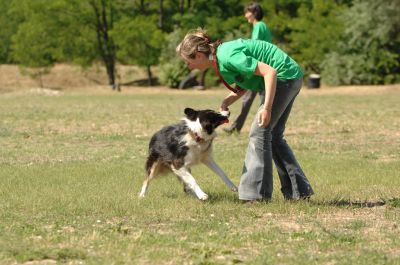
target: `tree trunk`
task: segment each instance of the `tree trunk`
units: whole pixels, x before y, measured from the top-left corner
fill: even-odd
[[[164,11],[163,6],[163,0],[159,0],[159,27],[162,31],[163,29],[163,25],[164,27],[163,22]]]
[[[140,0],[140,10],[141,14],[144,14],[145,12],[144,0]]]
[[[95,1],[90,1],[90,4],[92,7],[96,17],[96,23],[97,27],[96,32],[98,44],[99,51],[103,61],[106,67],[108,77],[109,85],[111,85],[112,89],[119,88],[115,81],[116,71],[115,64],[116,66],[116,56],[115,47],[112,39],[109,35],[109,31],[112,27],[113,11],[111,3],[109,9],[109,18],[107,15],[107,5],[105,0],[101,0],[101,6],[99,7]]]
[[[180,5],[179,3],[180,9],[179,7],[180,11],[180,14],[183,15],[184,13],[184,4],[185,0],[180,0]]]
[[[39,76],[40,88],[43,88],[43,78],[42,80],[43,73],[40,69],[39,71]]]
[[[116,84],[115,83],[115,64],[112,58],[105,58],[106,61],[105,62],[108,78],[109,82],[108,82],[111,87],[112,85],[112,89],[114,89]]]
[[[153,81],[152,78],[153,80],[152,76],[151,67],[150,65],[147,65],[147,69],[148,81],[148,85],[151,86],[153,85]]]

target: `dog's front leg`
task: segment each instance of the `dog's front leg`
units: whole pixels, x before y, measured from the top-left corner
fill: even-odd
[[[190,172],[188,168],[182,167],[178,169],[173,166],[171,166],[172,171],[184,182],[184,185],[192,190],[200,200],[205,200],[209,199],[207,194],[203,192]]]
[[[237,188],[232,182],[226,175],[224,172],[217,164],[211,156],[209,156],[202,162],[207,166],[219,176],[221,177],[221,178],[225,183],[232,191],[237,192],[238,190]]]

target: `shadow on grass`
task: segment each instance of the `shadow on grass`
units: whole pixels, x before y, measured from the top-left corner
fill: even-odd
[[[400,207],[400,198],[393,198],[391,199],[382,199],[378,201],[353,201],[349,199],[336,199],[324,201],[314,201],[310,200],[310,204],[316,205],[319,206],[332,206],[341,207],[362,208],[370,208],[382,206],[387,205],[393,207]]]
[[[227,203],[239,203],[240,201],[238,198],[237,193],[229,192],[230,191],[226,192],[209,192],[207,193],[209,196],[206,202],[207,203],[211,204],[222,203],[226,202]],[[195,195],[189,195],[196,199]]]
[[[237,198],[237,193],[229,192],[223,193],[225,192],[207,192],[208,196],[209,196],[205,203],[214,204],[223,202],[232,203],[237,203],[241,201]],[[203,201],[199,200],[193,192],[183,192],[182,190],[183,196],[183,198],[190,200],[192,200],[201,202]],[[171,193],[173,192],[166,194],[162,195],[166,197],[166,198],[175,200],[176,199],[181,199],[182,194],[176,193]]]
[[[330,206],[348,208],[371,208],[383,206],[385,205],[391,207],[400,208],[400,198],[383,199],[376,201],[353,201],[350,199],[336,198],[329,200],[317,201],[312,199],[302,200],[297,201],[295,200],[285,200],[285,202],[294,203],[303,202],[307,203],[312,206]],[[206,203],[212,204],[223,203],[227,203],[244,204],[238,197],[237,193],[229,192],[208,192],[209,197]],[[274,203],[274,200],[270,201],[259,201],[259,203],[254,203],[257,205],[263,205],[267,204]],[[167,197],[171,199],[176,199],[179,197],[178,194],[168,194]],[[187,193],[186,196],[195,200],[198,200],[196,196],[192,193]]]
[[[153,78],[151,79],[151,83],[150,85],[149,79],[142,79],[130,81],[128,82],[120,83],[121,86],[139,86],[143,87],[152,86],[160,85],[158,78]]]

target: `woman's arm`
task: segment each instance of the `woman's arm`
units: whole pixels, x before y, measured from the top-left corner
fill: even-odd
[[[258,125],[263,128],[267,127],[270,122],[271,116],[272,106],[275,94],[276,89],[277,75],[277,71],[270,66],[262,62],[258,62],[257,66],[255,70],[255,75],[261,76],[264,78],[265,86],[265,100],[263,108],[259,113],[258,121]]]
[[[225,98],[222,102],[220,107],[220,111],[225,111],[229,109],[227,108],[242,96],[246,93],[247,90],[241,89],[237,94],[233,92],[230,92]]]

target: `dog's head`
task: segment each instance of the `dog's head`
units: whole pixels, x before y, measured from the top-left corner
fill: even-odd
[[[212,135],[217,127],[225,123],[229,123],[228,117],[228,113],[219,113],[212,110],[195,110],[191,108],[185,108],[184,112],[186,116],[188,126],[193,132],[205,135],[201,132],[205,132],[209,135]]]

